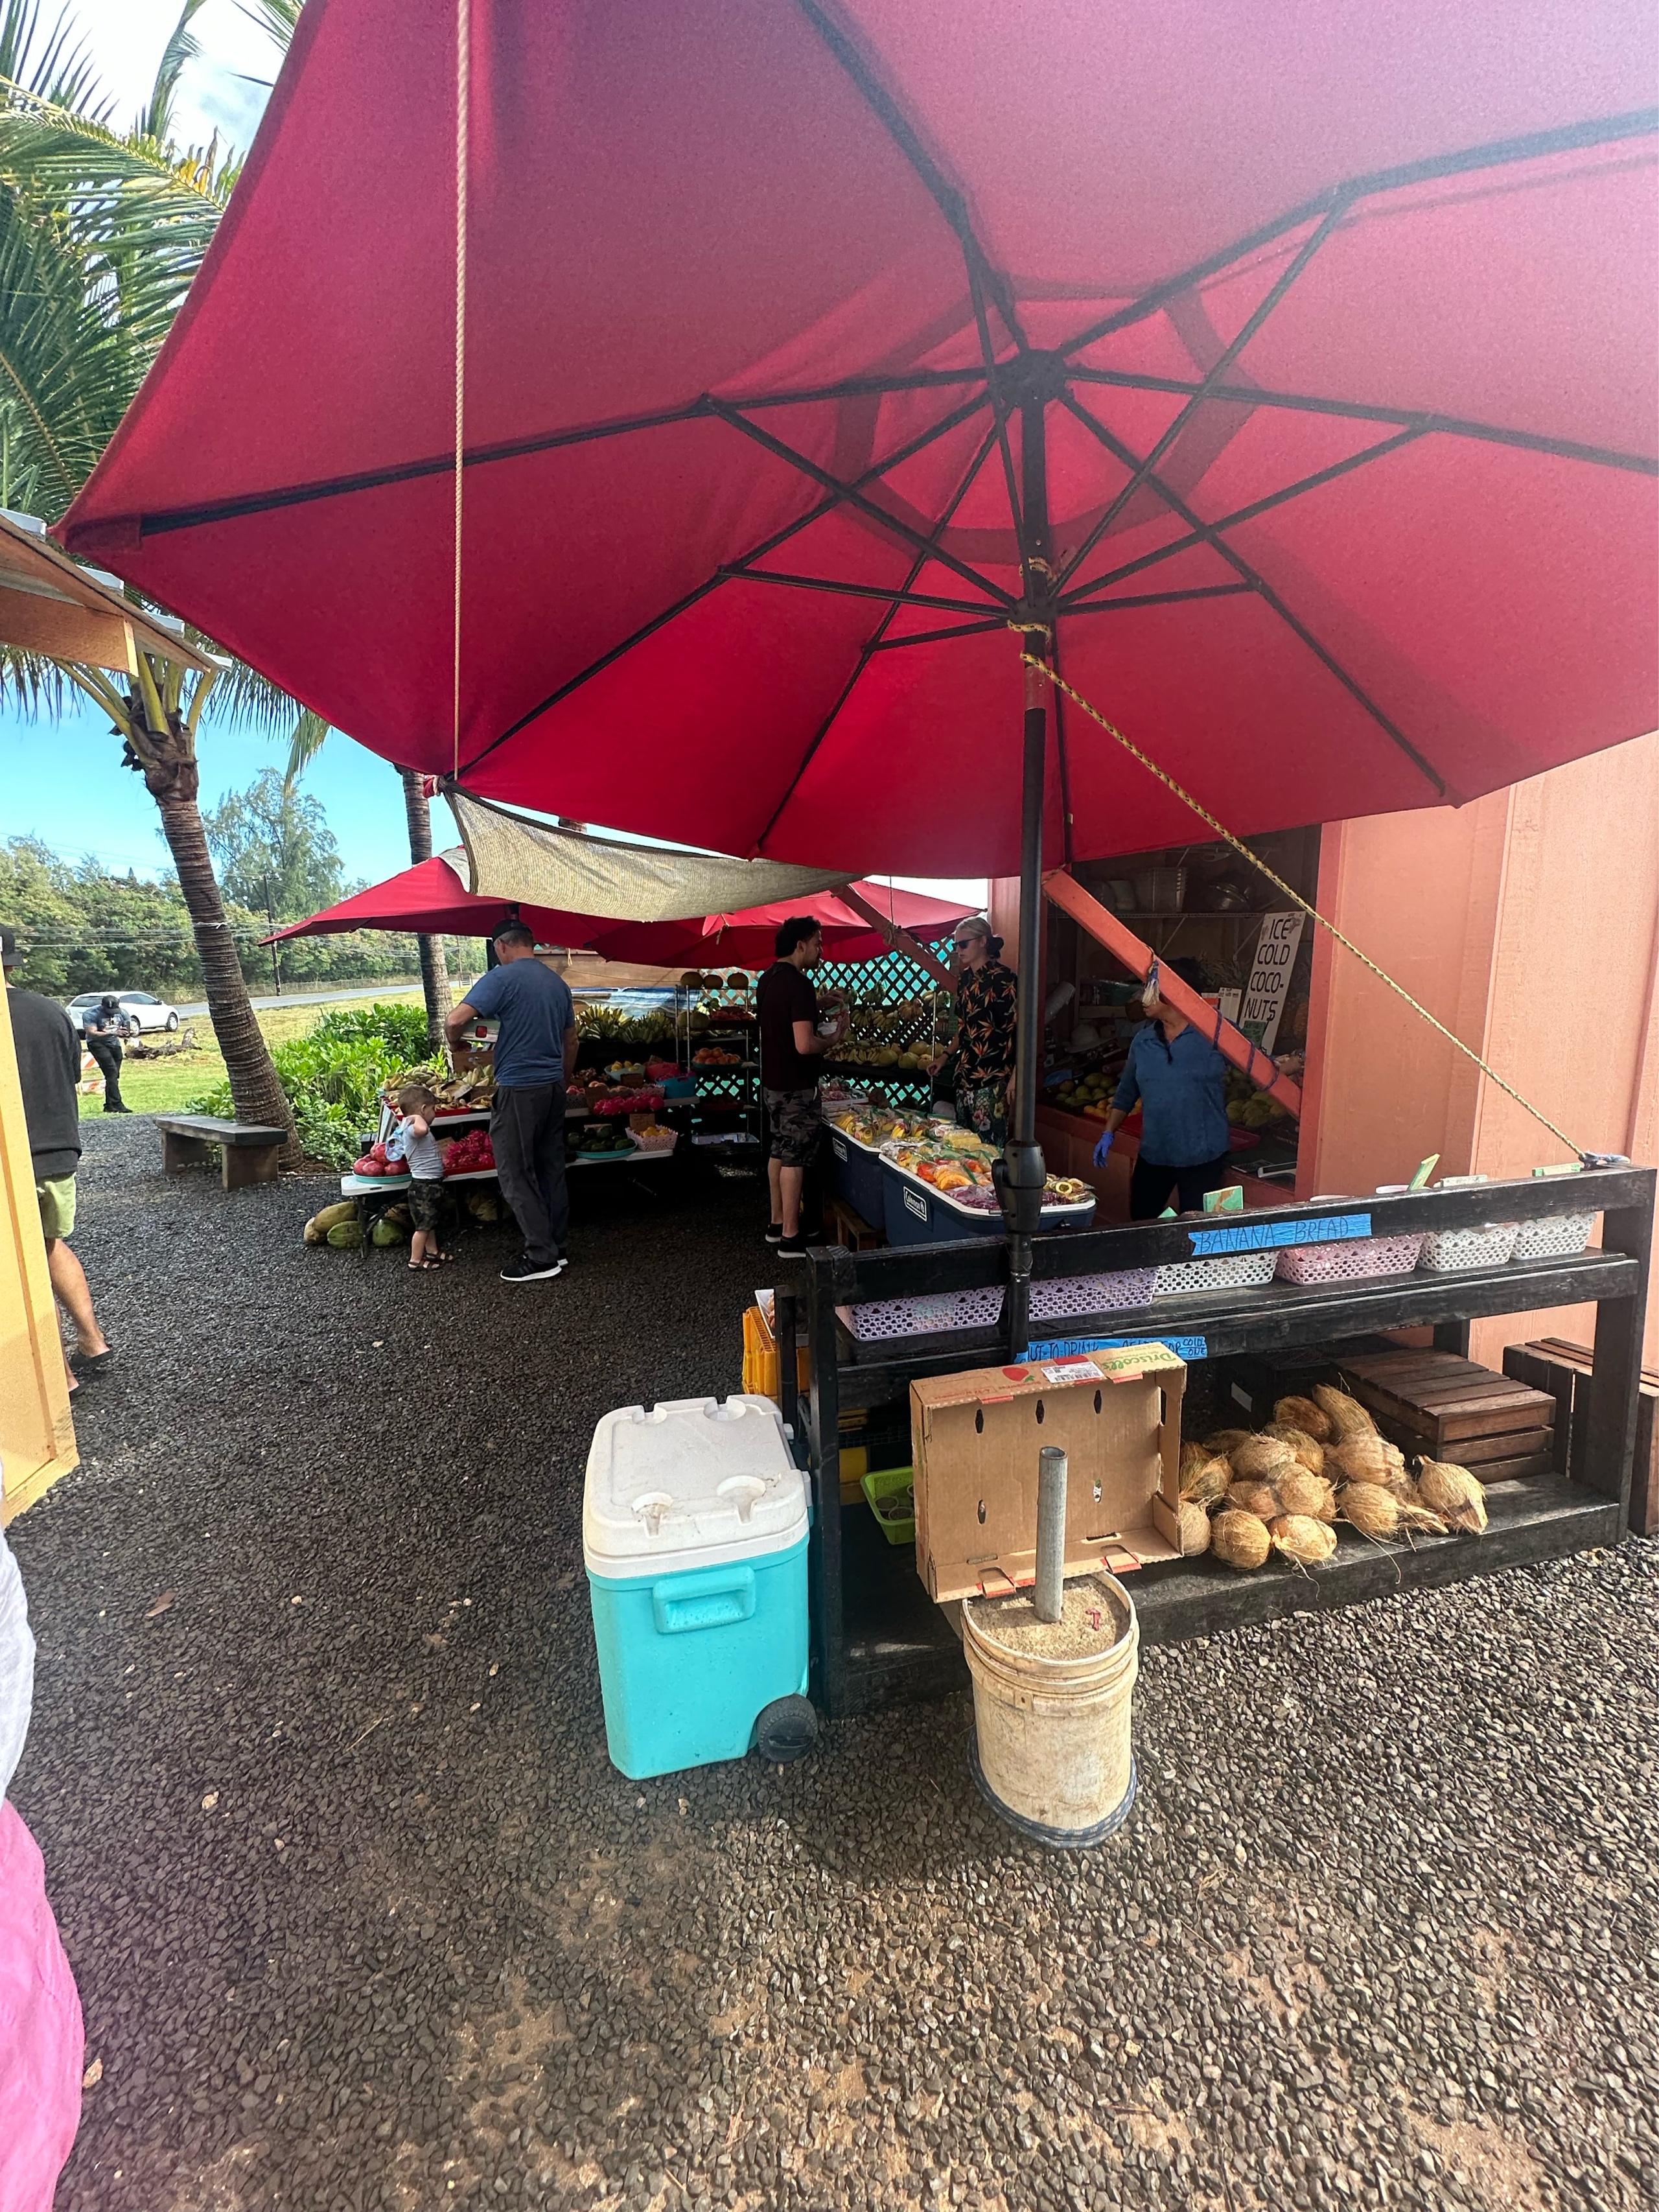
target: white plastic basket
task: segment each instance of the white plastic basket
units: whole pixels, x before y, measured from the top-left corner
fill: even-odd
[[[1530,1220],[1521,1225],[1514,1249],[1514,1259],[1522,1260],[1576,1256],[1586,1250],[1596,1217],[1595,1212],[1583,1212]]]
[[[1420,1232],[1294,1247],[1279,1253],[1275,1271],[1279,1279],[1304,1285],[1386,1276],[1409,1272],[1417,1266],[1424,1238]]]
[[[1425,1236],[1418,1267],[1422,1270],[1438,1273],[1460,1272],[1506,1265],[1513,1257],[1520,1225],[1510,1222],[1431,1232]]]
[[[1261,1251],[1226,1255],[1162,1266],[1155,1271],[1152,1297],[1200,1291],[1257,1286],[1273,1279],[1277,1255],[1272,1249]]]
[[[668,1153],[673,1151],[678,1141],[678,1132],[669,1128],[659,1136],[647,1137],[637,1132],[632,1133],[635,1147],[640,1152],[650,1153]]]
[[[1054,1320],[1146,1306],[1153,1293],[1155,1270],[1138,1269],[1069,1277],[1031,1284],[1029,1314],[1031,1320]]]
[[[1005,1294],[1001,1285],[978,1289],[869,1302],[857,1306],[836,1308],[839,1315],[857,1340],[866,1341],[995,1325],[1001,1318]]]

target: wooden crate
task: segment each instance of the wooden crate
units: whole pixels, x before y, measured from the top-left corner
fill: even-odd
[[[1547,1339],[1505,1349],[1504,1371],[1523,1383],[1547,1391],[1557,1406],[1553,1463],[1558,1472],[1572,1474],[1576,1454],[1582,1460],[1594,1362],[1589,1348],[1560,1340]],[[1659,1534],[1659,1371],[1644,1368],[1640,1376],[1637,1432],[1628,1523],[1632,1531],[1642,1535]]]
[[[1468,1466],[1487,1483],[1548,1473],[1555,1464],[1557,1398],[1549,1392],[1455,1355],[1426,1348],[1399,1350],[1344,1358],[1343,1373],[1350,1389],[1377,1421],[1380,1430],[1409,1455],[1424,1455]]]

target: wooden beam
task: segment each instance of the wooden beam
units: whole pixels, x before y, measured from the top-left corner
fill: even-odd
[[[1212,1035],[1224,1057],[1299,1120],[1303,1109],[1300,1086],[1274,1067],[1271,1058],[1231,1023],[1222,1019],[1217,1030],[1217,1011],[1165,965],[1160,969],[1159,989],[1163,996],[1205,1035]],[[1047,873],[1043,885],[1046,896],[1133,972],[1145,980],[1157,956],[1152,949],[1084,889],[1065,869]]]
[[[939,960],[934,954],[848,884],[836,894],[843,902],[866,921],[882,934],[892,950],[902,952],[948,988],[953,988],[954,979],[948,964]]]

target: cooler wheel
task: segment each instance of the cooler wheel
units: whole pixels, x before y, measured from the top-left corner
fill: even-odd
[[[808,1698],[793,1694],[775,1701],[763,1709],[757,1722],[757,1747],[763,1759],[774,1764],[791,1764],[810,1753],[816,1741],[818,1726],[817,1712]]]

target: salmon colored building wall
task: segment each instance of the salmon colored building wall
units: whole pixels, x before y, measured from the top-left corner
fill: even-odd
[[[1318,902],[1324,912],[1583,1148],[1626,1153],[1643,1165],[1659,1160],[1659,735],[1645,737],[1456,809],[1376,817],[1326,828]],[[1441,1171],[1513,1176],[1571,1153],[1322,931],[1316,948],[1300,1194],[1370,1192],[1378,1182],[1402,1180],[1427,1152],[1442,1153]],[[1582,1308],[1474,1324],[1471,1355],[1495,1365],[1504,1344],[1547,1333],[1588,1343],[1593,1310]],[[1649,1310],[1646,1361],[1659,1358],[1659,1316]]]

